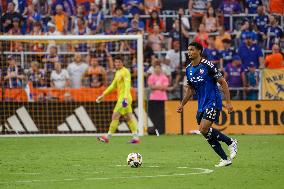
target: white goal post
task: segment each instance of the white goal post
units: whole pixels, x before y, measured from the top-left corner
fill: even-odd
[[[144,135],[145,118],[144,103],[144,76],[143,53],[143,35],[81,35],[83,36],[77,35],[45,35],[41,36],[31,35],[0,35],[0,43],[2,44],[6,42],[14,42],[21,41],[34,42],[34,43],[42,41],[81,41],[79,42],[88,41],[122,41],[135,40],[137,45],[136,50],[137,56],[136,54],[137,60],[137,106],[136,115],[138,119],[138,131],[140,136]],[[24,130],[27,131],[27,129],[24,124],[25,120],[21,120],[21,118],[17,115],[15,109],[15,114],[18,118],[19,122],[23,125]],[[5,123],[1,122],[0,125],[1,130],[7,124],[9,127],[9,129],[14,129],[6,121]],[[23,135],[27,135],[31,134],[33,135],[37,135],[37,132],[23,132]],[[1,100],[4,109],[4,104],[10,103],[5,101]],[[9,53],[3,54],[3,50],[1,55],[7,57]],[[19,54],[22,52],[14,52],[10,51],[11,54],[16,53],[14,54]],[[96,133],[85,133],[88,135],[92,135],[92,134],[96,135]],[[46,133],[38,133],[39,137],[41,135]],[[76,133],[79,135],[84,135],[84,133]],[[8,117],[1,118],[7,120]],[[11,119],[11,113],[8,115]],[[20,133],[17,130],[15,134]],[[49,133],[53,135],[58,133]],[[123,132],[122,135],[126,135]],[[65,134],[70,134],[69,132]],[[3,72],[3,68],[2,69]]]

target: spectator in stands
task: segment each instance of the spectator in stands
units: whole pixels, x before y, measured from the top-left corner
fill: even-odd
[[[166,100],[168,99],[167,94],[167,92],[166,92],[169,85],[169,80],[168,78],[162,71],[161,65],[157,63],[157,64],[154,65],[154,73],[149,76],[148,81],[148,86],[149,86],[151,90],[150,97],[149,99],[152,100]]]
[[[189,13],[192,17],[192,27],[193,31],[197,31],[201,22],[202,22],[203,17],[206,13],[206,11],[211,4],[211,1],[203,0],[189,0],[188,3],[188,7]]]
[[[275,44],[274,44],[272,48],[272,54],[267,56],[266,55],[265,62],[265,67],[271,69],[279,69],[284,68],[284,59],[283,55],[280,51],[280,49],[279,45]]]
[[[36,88],[40,88],[47,87],[45,78],[45,74],[44,70],[41,70],[40,67],[39,63],[35,61],[34,60],[31,64],[31,68],[28,72],[27,75],[28,73],[28,81],[32,82],[33,87]]]
[[[154,73],[154,66],[157,64],[161,65],[162,72],[169,78],[169,81],[171,81],[171,71],[170,67],[161,60],[158,59],[156,55],[155,55],[151,57],[151,65],[147,71],[146,75],[148,75],[148,76]]]
[[[227,64],[225,68],[225,72],[224,75],[226,80],[227,80],[229,88],[231,88],[230,90],[231,98],[237,100],[243,99],[243,92],[240,88],[244,86],[244,68],[243,70],[241,63],[242,65],[241,59],[238,55],[234,55],[236,56],[233,56],[233,60],[232,62]]]
[[[216,36],[215,43],[215,47],[219,50],[224,50],[223,40],[226,39],[227,39],[231,40],[231,36],[230,33],[226,32],[225,31],[223,26],[219,26],[218,29],[218,35]]]
[[[90,33],[90,31],[86,24],[84,19],[83,17],[79,17],[77,23],[77,27],[74,27],[78,29],[76,30],[74,30],[73,33],[75,35],[89,35]],[[75,50],[78,52],[87,52],[88,48],[88,47],[87,43],[80,43],[76,45],[75,46]]]
[[[138,25],[139,29],[143,30],[143,33],[145,29],[145,25],[144,22],[140,19],[140,15],[138,14],[134,14],[133,19],[138,20]]]
[[[100,66],[98,61],[96,57],[92,56],[94,57],[90,57],[90,61],[89,66],[87,70],[84,75],[84,79],[87,80],[87,84],[86,86],[93,88],[97,88],[108,85],[107,84],[107,74],[105,69],[103,68],[105,67]]]
[[[50,77],[50,82],[51,80],[50,86],[53,88],[60,89],[69,88],[70,86],[70,78],[67,70],[61,68],[61,63],[57,63],[59,62],[55,63],[55,70],[53,70]]]
[[[163,31],[164,29],[164,24],[163,20],[159,18],[159,13],[156,11],[152,11],[150,14],[150,18],[146,20],[146,31],[149,33],[153,33],[154,31],[154,26],[158,25],[156,26],[158,26],[160,31]]]
[[[103,42],[101,43],[95,45],[97,45],[95,49],[91,49],[89,53],[89,56],[92,57],[96,57],[96,58],[98,61],[100,66],[102,66],[105,70],[109,71],[113,71],[114,66],[113,59],[106,45],[107,44]],[[115,49],[110,49],[110,51],[115,51]],[[114,43],[116,42],[112,42],[112,44]]]
[[[47,29],[47,23],[49,22],[50,18],[50,13],[51,7],[50,9],[51,3],[50,1],[39,0],[35,0],[33,1],[34,9],[41,14],[41,20],[43,25],[43,29],[46,33]]]
[[[256,69],[254,64],[252,62],[249,66],[248,71],[245,72],[245,78],[244,76],[245,82],[245,95],[247,100],[257,100],[258,98],[258,89],[257,89],[259,81],[259,76],[257,71],[256,73]]]
[[[50,21],[47,25],[48,29],[48,33],[47,31],[46,35],[61,35],[61,31],[60,33],[56,28],[55,24],[51,22]]]
[[[225,0],[220,4],[219,8],[219,12],[223,15],[228,15],[237,14],[241,13],[241,8],[240,3],[236,0]],[[230,18],[228,17],[224,17],[224,24],[225,30],[229,30],[230,28]]]
[[[118,35],[119,34],[118,31],[118,23],[117,23],[113,21],[111,21],[110,26],[106,29],[105,34],[108,35]]]
[[[204,49],[203,55],[205,56],[207,60],[211,61],[213,63],[218,67],[220,67],[220,63],[221,55],[219,51],[215,46],[215,36],[209,36],[208,41],[208,47]]]
[[[151,44],[151,48],[152,46],[153,51],[161,51],[163,47],[164,41],[164,37],[160,32],[159,26],[157,25],[155,25],[153,29],[153,32],[148,35],[148,42],[152,43]]]
[[[33,35],[44,35],[44,32],[42,30],[42,26],[41,22],[33,22],[33,25],[32,30],[30,34]],[[38,43],[34,43],[30,44],[30,50],[33,52],[44,52],[44,44],[39,42]],[[38,54],[37,56],[41,57],[43,55]]]
[[[25,34],[23,32],[22,34],[21,25],[19,18],[15,17],[14,19],[13,17],[12,26],[8,32],[9,35],[21,35]]]
[[[120,34],[124,34],[128,26],[128,22],[129,22],[127,17],[123,14],[123,9],[121,7],[117,7],[115,11],[115,14],[113,18],[112,17],[112,21],[117,23],[118,25],[118,33]]]
[[[280,41],[280,39],[283,34],[283,30],[279,26],[278,21],[274,15],[270,15],[269,18],[269,22],[270,22],[267,28],[266,34],[267,38],[266,47],[267,49],[271,49],[273,44],[278,44]]]
[[[42,61],[44,64],[44,68],[45,72],[50,73],[51,73],[52,70],[54,70],[54,64],[57,62],[61,62],[60,57],[58,54],[58,47],[55,45],[50,45],[49,48],[47,56],[46,54],[45,56],[42,60]]]
[[[189,19],[186,15],[185,17],[185,13],[184,8],[180,7],[178,10],[178,14],[181,16],[181,20],[182,26],[186,31],[189,31],[190,30],[190,26]]]
[[[144,6],[145,14],[147,15],[151,13],[153,11],[157,11],[159,14],[161,7],[162,9],[162,1],[160,0],[144,0]]]
[[[241,58],[243,67],[245,69],[247,69],[250,64],[252,63],[254,64],[256,68],[263,68],[264,66],[264,62],[262,50],[259,45],[253,43],[252,37],[249,35],[247,35],[244,43],[241,44],[238,49],[238,53]]]
[[[6,88],[15,88],[22,87],[23,85],[23,81],[25,77],[23,73],[23,71],[20,66],[17,65],[16,61],[14,56],[10,55],[9,54],[8,59],[7,57],[9,65],[5,71],[4,76],[4,83]]]
[[[62,33],[66,33],[68,30],[68,17],[64,11],[63,10],[63,6],[59,4],[56,7],[56,13],[53,17],[53,22],[55,23],[56,27],[57,30]]]
[[[168,87],[168,91],[170,91],[169,95],[170,99],[176,99],[180,96],[178,95],[179,91],[179,83],[181,79],[180,68],[184,66],[185,65],[186,57],[184,53],[181,54],[181,63],[180,60],[180,42],[178,41],[174,41],[173,44],[173,49],[168,50],[165,59],[165,64],[169,66],[171,73],[171,83],[169,89]]]
[[[282,0],[269,0],[269,5],[268,10],[270,13],[271,14],[278,14],[283,16],[284,14],[284,1]]]
[[[123,2],[122,7],[125,12],[126,13],[133,16],[133,15],[139,13],[137,14],[142,14],[144,12],[144,8],[142,0],[123,0]]]
[[[173,28],[170,32],[169,34],[168,43],[168,49],[172,49],[173,43],[173,41],[179,41],[180,36],[179,27],[179,21],[178,19],[174,21]],[[187,30],[185,29],[183,25],[182,26],[181,28],[182,30],[181,34],[182,32],[181,41],[182,41],[181,46],[183,51],[186,51],[188,47],[188,42],[189,34]]]
[[[236,37],[240,40],[239,44],[244,42],[246,40],[247,36],[251,36],[252,39],[255,44],[257,40],[257,34],[255,32],[251,31],[251,26],[248,20],[245,20],[242,25],[240,29],[241,30],[237,35]]]
[[[256,14],[257,12],[257,8],[258,6],[262,6],[262,0],[245,0],[245,13],[248,14]]]
[[[206,31],[210,33],[211,32],[216,32],[219,25],[219,23],[217,22],[219,22],[215,12],[213,8],[210,6],[207,11],[203,18],[202,22],[205,26]]]
[[[30,33],[32,31],[33,23],[38,22],[42,21],[41,20],[41,13],[37,11],[35,11],[34,5],[29,5],[26,12],[25,12],[23,16],[26,17],[25,28],[23,29],[25,33]]]
[[[264,7],[263,5],[259,5],[257,8],[257,16],[255,18],[254,22],[260,32],[265,33],[266,31],[266,29],[269,23],[269,19],[268,15],[265,14]]]
[[[205,29],[205,25],[204,24],[200,24],[199,27],[198,32],[195,37],[194,40],[195,41],[199,43],[205,48],[209,47],[208,46],[208,34]]]
[[[15,4],[14,2],[10,2],[9,4],[8,2],[8,7],[6,12],[2,15],[1,20],[1,22],[3,26],[3,32],[6,33],[13,27],[13,20],[14,18],[18,18],[20,22],[24,19],[23,18],[21,14],[19,12],[15,11]]]
[[[103,0],[95,0],[95,2],[98,6],[102,8],[103,13],[106,15],[106,14],[113,15],[115,14],[115,8],[117,5],[116,0],[107,0],[109,1]]]
[[[97,34],[102,32],[103,28],[104,19],[104,15],[102,11],[101,11],[96,3],[91,3],[90,6],[90,11],[86,18],[88,21],[88,27],[90,28],[91,32],[92,35]]]
[[[165,63],[170,67],[172,74],[176,75],[179,71],[180,65],[180,42],[178,41],[173,41],[173,48],[168,50],[165,59]],[[186,58],[184,53],[182,53],[182,65],[184,65]]]
[[[232,62],[232,59],[235,54],[236,56],[236,51],[234,47],[232,47],[232,41],[229,39],[223,39],[222,43],[223,41],[224,50],[221,50],[220,53],[221,54],[220,65],[221,69],[225,68],[227,64]]]
[[[84,62],[82,61],[81,54],[80,54],[77,52],[74,56],[74,62],[70,63],[67,68],[68,73],[70,77],[71,84],[71,88],[81,88],[82,86],[82,78],[84,74],[88,68],[88,65]]]
[[[131,21],[131,27],[126,30],[126,34],[131,34],[135,35],[142,34],[143,36],[143,31],[144,33],[143,29],[139,28],[139,21],[133,18]]]

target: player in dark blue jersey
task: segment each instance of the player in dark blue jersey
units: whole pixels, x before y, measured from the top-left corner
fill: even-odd
[[[222,133],[218,130],[212,127],[213,122],[218,122],[219,116],[222,109],[222,101],[220,92],[218,88],[217,83],[219,83],[223,89],[226,100],[226,107],[229,113],[233,112],[233,108],[230,101],[230,95],[227,83],[218,69],[214,64],[207,60],[201,57],[203,49],[202,45],[195,42],[191,42],[188,47],[188,56],[191,61],[186,68],[186,74],[188,82],[187,90],[185,95],[180,105],[177,109],[177,113],[181,113],[185,104],[188,102],[194,92],[196,93],[198,98],[198,102],[197,121],[200,126],[199,130],[217,154],[221,157],[221,161],[215,166],[220,167],[227,166],[232,164],[232,159],[236,156],[237,152],[237,140],[230,138]],[[222,148],[219,141],[225,142],[228,146],[230,156],[228,157]]]

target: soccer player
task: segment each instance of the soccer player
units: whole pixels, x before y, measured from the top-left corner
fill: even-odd
[[[222,86],[226,100],[226,107],[229,113],[233,112],[233,108],[230,101],[230,95],[227,83],[215,65],[209,61],[201,57],[203,49],[202,45],[196,42],[191,42],[188,47],[188,54],[190,61],[189,65],[186,68],[186,73],[188,84],[186,93],[181,103],[177,109],[178,114],[182,112],[185,105],[187,103],[194,92],[197,94],[198,100],[198,109],[196,117],[197,121],[200,126],[199,130],[217,154],[221,157],[220,162],[214,167],[220,167],[227,166],[232,164],[232,159],[236,156],[237,152],[237,140],[230,138],[222,133],[218,130],[212,127],[213,122],[218,122],[219,117],[222,106],[222,101],[219,89],[218,90],[217,82]],[[230,156],[228,157],[220,145],[219,141],[225,142],[228,146]]]
[[[117,70],[114,79],[111,84],[96,100],[98,102],[102,101],[105,96],[110,93],[113,89],[117,89],[118,96],[117,97],[117,102],[113,112],[112,119],[109,129],[108,133],[106,136],[98,137],[98,139],[102,142],[108,143],[112,135],[116,130],[119,123],[120,116],[124,116],[131,131],[133,135],[133,139],[128,142],[135,144],[140,142],[137,132],[137,125],[135,121],[133,116],[131,104],[132,104],[131,87],[131,75],[128,69],[124,67],[123,61],[121,57],[117,55],[114,59],[114,63]]]

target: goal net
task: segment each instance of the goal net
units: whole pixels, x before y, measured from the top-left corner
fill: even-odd
[[[17,134],[22,135],[30,134],[34,135],[57,134],[102,134],[107,132],[111,121],[111,117],[117,98],[115,91],[106,97],[102,103],[98,104],[94,101],[112,81],[116,70],[115,69],[113,58],[118,55],[123,58],[124,65],[130,70],[132,79],[133,112],[137,121],[140,135],[143,135],[144,127],[143,92],[143,40],[141,35],[96,35],[92,36],[0,36],[0,45],[1,51],[0,58],[1,90],[0,97],[1,101],[0,116],[0,130],[1,135],[13,135]],[[131,133],[122,117],[118,128],[117,133],[126,135]]]

